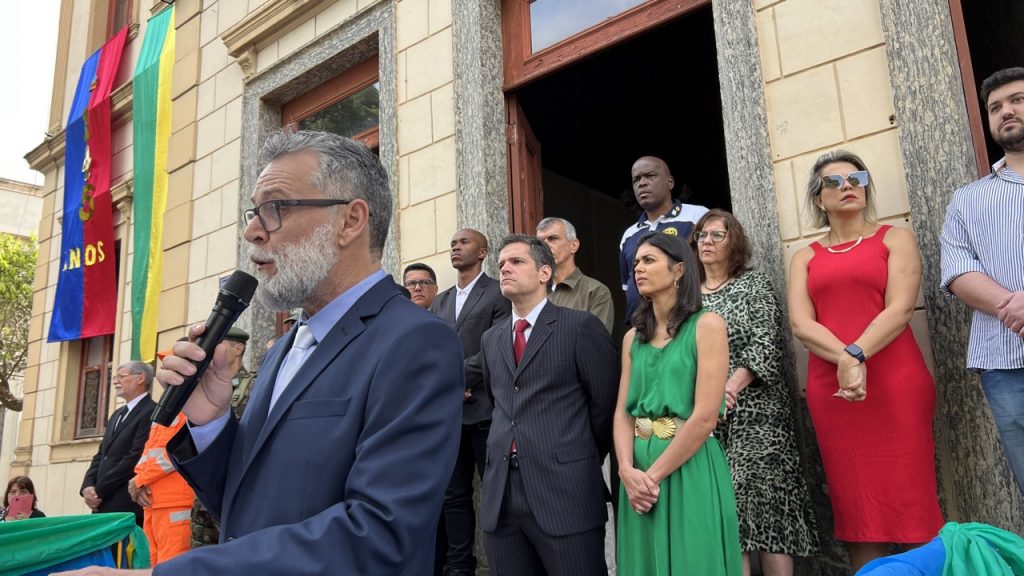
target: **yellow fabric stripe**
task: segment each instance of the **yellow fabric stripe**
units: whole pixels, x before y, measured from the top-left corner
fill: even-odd
[[[142,360],[148,363],[154,359],[156,347],[158,304],[161,287],[163,260],[162,243],[168,179],[167,168],[168,145],[171,131],[171,99],[170,95],[175,51],[175,31],[173,18],[166,35],[160,60],[160,64],[155,142],[155,152],[151,234],[149,246],[149,268],[147,272],[147,287],[141,327],[136,327],[140,332],[140,350],[144,356]]]

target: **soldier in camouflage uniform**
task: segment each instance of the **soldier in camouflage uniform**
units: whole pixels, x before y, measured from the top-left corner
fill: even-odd
[[[236,417],[240,419],[248,401],[252,385],[256,381],[257,372],[249,372],[241,363],[249,337],[248,333],[238,328],[233,327],[225,337],[225,341],[231,341],[234,345],[230,351],[233,355],[233,362],[238,366],[236,374],[232,380],[234,390],[231,401],[232,409]],[[197,497],[193,503],[191,519],[191,547],[196,548],[217,543],[219,538],[219,526]]]

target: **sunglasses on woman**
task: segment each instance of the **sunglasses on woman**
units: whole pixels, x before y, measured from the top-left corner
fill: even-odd
[[[867,185],[869,181],[869,173],[865,169],[848,174],[845,178],[841,175],[837,174],[833,175],[823,175],[822,180],[823,186],[827,188],[840,188],[843,184],[844,180],[854,187],[862,187]]]

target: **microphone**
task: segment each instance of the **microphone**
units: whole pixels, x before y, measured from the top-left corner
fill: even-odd
[[[186,377],[180,385],[167,387],[152,415],[152,421],[165,426],[170,426],[194,390],[213,357],[214,349],[222,341],[233,324],[249,304],[258,284],[256,278],[240,270],[236,270],[228,279],[220,290],[216,302],[206,323],[206,330],[195,342],[207,353],[204,359],[196,364],[196,371],[192,376]]]

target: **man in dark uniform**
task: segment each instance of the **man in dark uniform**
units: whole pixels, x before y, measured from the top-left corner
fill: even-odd
[[[230,351],[233,366],[237,371],[231,382],[234,389],[231,400],[232,409],[236,417],[240,419],[248,401],[252,383],[256,380],[257,373],[248,371],[242,363],[249,334],[237,327],[232,327],[224,340],[232,343]],[[191,547],[196,548],[217,543],[219,538],[219,526],[197,497],[193,503],[191,519]]]

